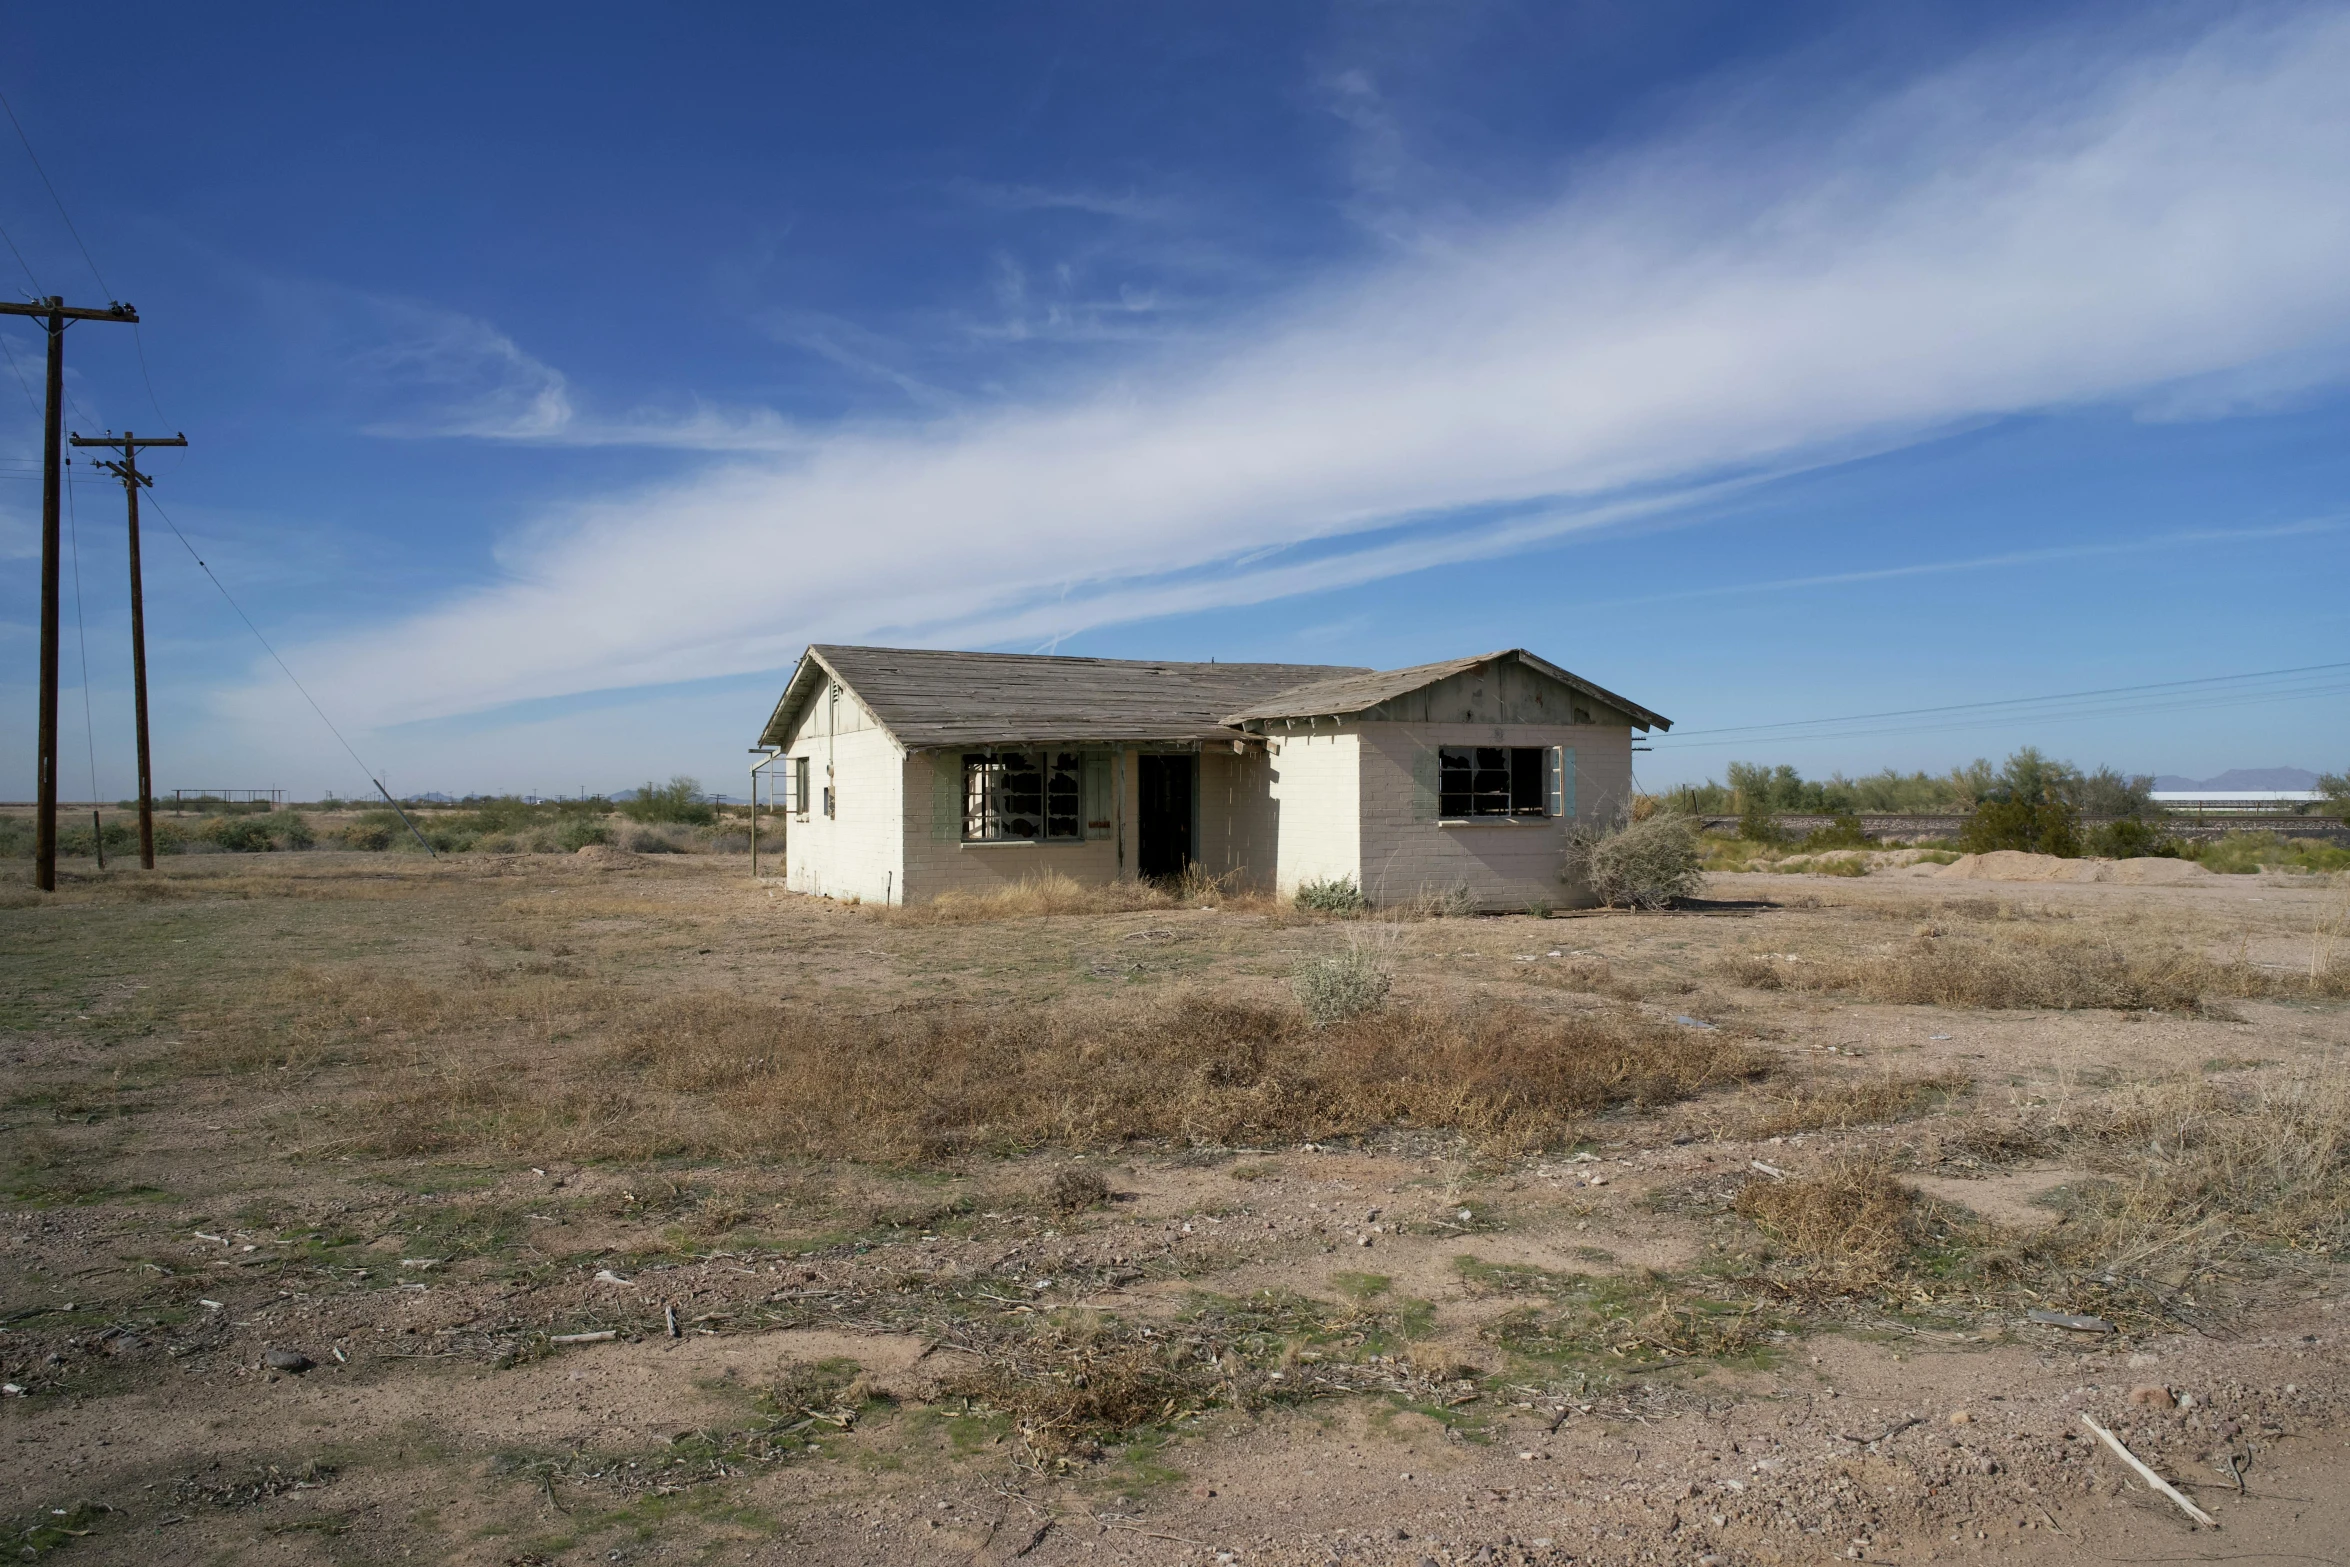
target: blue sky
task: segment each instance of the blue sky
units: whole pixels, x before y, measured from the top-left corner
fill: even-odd
[[[2350,16],[2334,5],[1665,4],[700,7],[122,7],[111,22],[136,48],[15,54],[0,79],[91,258],[0,125],[6,286],[136,302],[145,326],[75,328],[68,350],[74,428],[185,429],[191,449],[155,458],[156,498],[394,789],[574,791],[685,771],[732,788],[785,668],[810,639],[1389,665],[1525,644],[1676,719],[1641,774],[1662,786],[1753,758],[1826,771],[1940,766],[2024,744],[2150,773],[2350,764],[2350,671],[2252,688],[2189,688],[2071,710],[1725,739],[1726,727],[2329,664],[2350,648]],[[146,551],[159,784],[362,790],[365,778],[156,518]],[[69,561],[63,790],[127,793],[131,753],[119,489],[74,487],[95,746],[85,740]],[[38,420],[0,366],[0,793],[31,792]],[[36,393],[39,337],[0,325]]]

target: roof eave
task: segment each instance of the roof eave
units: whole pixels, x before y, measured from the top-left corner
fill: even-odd
[[[758,745],[769,749],[781,747],[788,736],[790,725],[821,679],[828,678],[837,681],[841,678],[811,645],[795,665],[794,671],[760,735]]]

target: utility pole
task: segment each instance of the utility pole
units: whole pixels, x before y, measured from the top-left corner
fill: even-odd
[[[136,452],[143,447],[186,447],[184,434],[168,438],[137,438],[127,429],[121,438],[70,436],[75,447],[103,447],[120,449],[122,461],[99,460],[98,465],[115,474],[124,484],[127,499],[131,642],[134,678],[140,852],[143,869],[155,869],[152,814],[152,791],[144,631],[139,502],[140,487],[152,485],[152,477],[137,471]]]
[[[46,397],[44,426],[39,709],[37,749],[36,887],[45,892],[55,890],[59,636],[59,579],[60,505],[62,481],[63,337],[69,323],[83,320],[139,323],[134,307],[116,301],[103,310],[66,306],[59,295],[23,303],[0,301],[0,313],[41,319],[47,332]]]

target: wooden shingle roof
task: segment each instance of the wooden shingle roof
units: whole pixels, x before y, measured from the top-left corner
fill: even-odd
[[[1252,721],[1358,714],[1439,681],[1502,660],[1515,660],[1628,716],[1640,728],[1670,729],[1669,720],[1520,648],[1385,671],[1351,671],[1281,691],[1225,715],[1225,723],[1236,726]]]
[[[1235,738],[1224,716],[1290,688],[1372,673],[1350,666],[1152,661],[815,644],[807,650],[762,733],[761,746],[782,745],[799,711],[831,679],[838,679],[907,749],[990,744],[1183,742]]]

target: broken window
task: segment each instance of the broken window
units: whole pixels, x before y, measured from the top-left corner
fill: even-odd
[[[1503,817],[1541,817],[1559,814],[1562,801],[1559,785],[1561,758],[1556,747],[1448,747],[1439,749],[1439,813],[1442,818]]]
[[[1081,753],[1002,751],[964,755],[964,840],[974,842],[1081,841],[1085,835],[1084,796],[1085,770]]]

